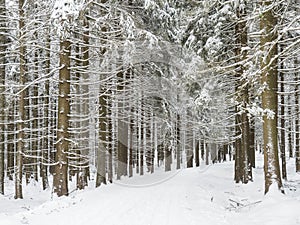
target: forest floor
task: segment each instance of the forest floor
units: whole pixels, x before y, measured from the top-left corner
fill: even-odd
[[[0,225],[18,225],[22,224],[37,225],[139,225],[259,225],[300,225],[300,174],[294,173],[294,160],[288,160],[288,181],[284,181],[285,195],[281,194],[277,191],[271,189],[268,195],[264,195],[262,156],[258,156],[258,166],[253,170],[254,181],[246,185],[236,184],[233,180],[233,162],[228,162],[207,166],[203,165],[199,168],[186,169],[165,173],[159,171],[153,175],[137,176],[133,178],[127,178],[115,183],[95,189],[92,186],[83,191],[74,191],[67,197],[58,198],[52,195],[50,190],[42,191],[39,184],[33,182],[24,188],[24,200],[13,200],[13,184],[7,183],[7,191],[12,193],[0,197]]]

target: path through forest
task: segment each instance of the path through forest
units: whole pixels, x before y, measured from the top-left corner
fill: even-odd
[[[0,218],[1,224],[6,225],[28,224],[33,225],[103,225],[214,225],[249,225],[263,224],[268,225],[295,225],[300,224],[300,175],[294,173],[285,184],[286,192],[285,196],[271,192],[268,196],[264,196],[262,165],[254,171],[255,181],[247,185],[235,184],[232,178],[233,163],[226,163],[181,170],[168,173],[158,172],[153,175],[138,176],[130,179],[123,179],[117,183],[93,189],[71,193],[69,197],[47,199],[45,196],[51,195],[50,191],[46,192],[38,191],[38,187],[34,186],[36,191],[32,194],[32,187],[26,189],[27,194],[24,200],[10,200],[6,197],[0,197]],[[291,165],[290,170],[294,170]]]

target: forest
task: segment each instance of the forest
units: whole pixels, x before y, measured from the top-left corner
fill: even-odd
[[[300,0],[262,0],[256,1],[238,0],[65,0],[0,0],[0,194],[4,195],[8,181],[14,182],[14,198],[22,200],[24,187],[34,180],[39,182],[44,190],[50,188],[58,196],[69,196],[71,182],[76,182],[76,189],[86,189],[91,179],[95,179],[95,188],[129,177],[153,174],[158,170],[171,171],[234,160],[232,179],[237,183],[247,184],[253,181],[252,169],[256,167],[256,154],[261,153],[264,159],[264,193],[268,193],[271,186],[276,186],[279,192],[284,192],[283,181],[289,177],[286,159],[295,159],[295,170],[300,173],[300,114],[299,110],[300,68]]]

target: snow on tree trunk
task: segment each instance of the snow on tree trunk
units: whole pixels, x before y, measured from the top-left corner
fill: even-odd
[[[247,56],[247,50],[242,50],[247,48],[247,28],[245,19],[246,15],[245,8],[241,6],[239,1],[236,1],[236,13],[239,20],[237,22],[235,31],[237,36],[236,42],[237,46],[235,51],[237,64],[239,64],[236,69],[236,76],[237,80],[236,89],[237,100],[241,107],[236,107],[236,129],[237,137],[240,136],[240,139],[236,140],[236,148],[235,171],[235,182],[249,183],[247,182],[252,179],[252,168],[250,164],[249,157],[250,141],[250,126],[247,109],[247,105],[249,104],[249,85],[243,77],[245,68],[240,62],[245,60]]]
[[[67,155],[69,151],[69,124],[70,102],[70,67],[70,41],[65,40],[60,42],[60,63],[59,78],[59,82],[58,113],[57,134],[56,153],[56,162],[54,175],[53,182],[54,188],[54,192],[59,196],[68,195],[68,179],[67,175],[68,167],[68,162]]]
[[[108,124],[107,119],[108,119],[107,114],[107,107],[108,97],[105,93],[105,91],[102,92],[104,93],[100,93],[99,102],[100,106],[99,113],[99,145],[97,155],[97,170],[96,183],[96,187],[99,187],[102,183],[106,185],[106,159],[107,145],[108,147],[107,141],[107,137],[108,127],[107,129]]]
[[[17,126],[18,133],[17,134],[17,152],[16,161],[15,184],[15,198],[23,198],[22,189],[22,179],[23,167],[24,135],[24,131],[25,109],[25,90],[21,90],[19,94],[19,116]],[[19,81],[20,87],[23,88],[25,81],[25,74],[26,70],[25,66],[25,48],[24,41],[23,36],[24,38],[24,25],[25,27],[24,20],[24,0],[19,0],[19,36],[20,40],[19,55],[20,76]]]
[[[69,142],[69,130],[70,98],[70,66],[71,46],[71,42],[69,39],[76,24],[74,21],[79,17],[79,10],[73,0],[57,0],[54,5],[54,9],[51,16],[54,27],[60,39],[60,58],[59,81],[58,90],[59,88],[58,105],[57,137],[55,164],[53,181],[54,191],[58,196],[68,195],[68,164]]]
[[[276,1],[262,1],[261,6],[263,10],[260,20],[260,28],[262,32],[260,42],[262,54],[261,65],[261,80],[262,84],[265,88],[262,94],[262,109],[264,110],[263,121],[264,158],[265,188],[265,194],[269,191],[271,185],[277,185],[279,191],[282,187],[279,164],[278,149],[278,142],[277,119],[278,100],[277,87],[278,72],[277,47],[277,20],[273,5],[271,4],[276,4]]]
[[[6,49],[5,44],[6,44],[5,37],[6,39],[5,33],[6,29],[5,20],[6,16],[5,9],[5,0],[1,0],[0,3],[0,27],[1,31],[0,36],[0,194],[4,194],[4,178],[5,174],[4,169],[5,171],[4,164],[4,154],[5,146],[4,142],[5,136],[4,129],[5,131],[5,126],[4,122],[5,116],[5,67],[5,53]]]

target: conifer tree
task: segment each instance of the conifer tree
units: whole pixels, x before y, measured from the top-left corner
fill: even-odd
[[[260,28],[262,31],[260,43],[262,53],[261,60],[261,84],[265,87],[262,93],[262,108],[264,112],[263,119],[263,130],[264,152],[264,162],[265,184],[265,193],[267,193],[272,185],[276,185],[278,189],[282,189],[282,184],[280,172],[278,153],[278,140],[277,121],[278,99],[277,91],[278,67],[278,61],[277,57],[278,51],[277,41],[278,36],[276,27],[277,23],[277,17],[276,13],[278,1],[263,0],[265,1],[261,1],[261,7],[262,13],[260,19]]]
[[[4,159],[5,143],[4,145],[5,135],[5,109],[6,105],[5,94],[5,74],[6,74],[5,70],[5,66],[6,48],[6,11],[5,0],[1,0],[0,3],[0,194],[4,194],[4,180],[5,174]]]

